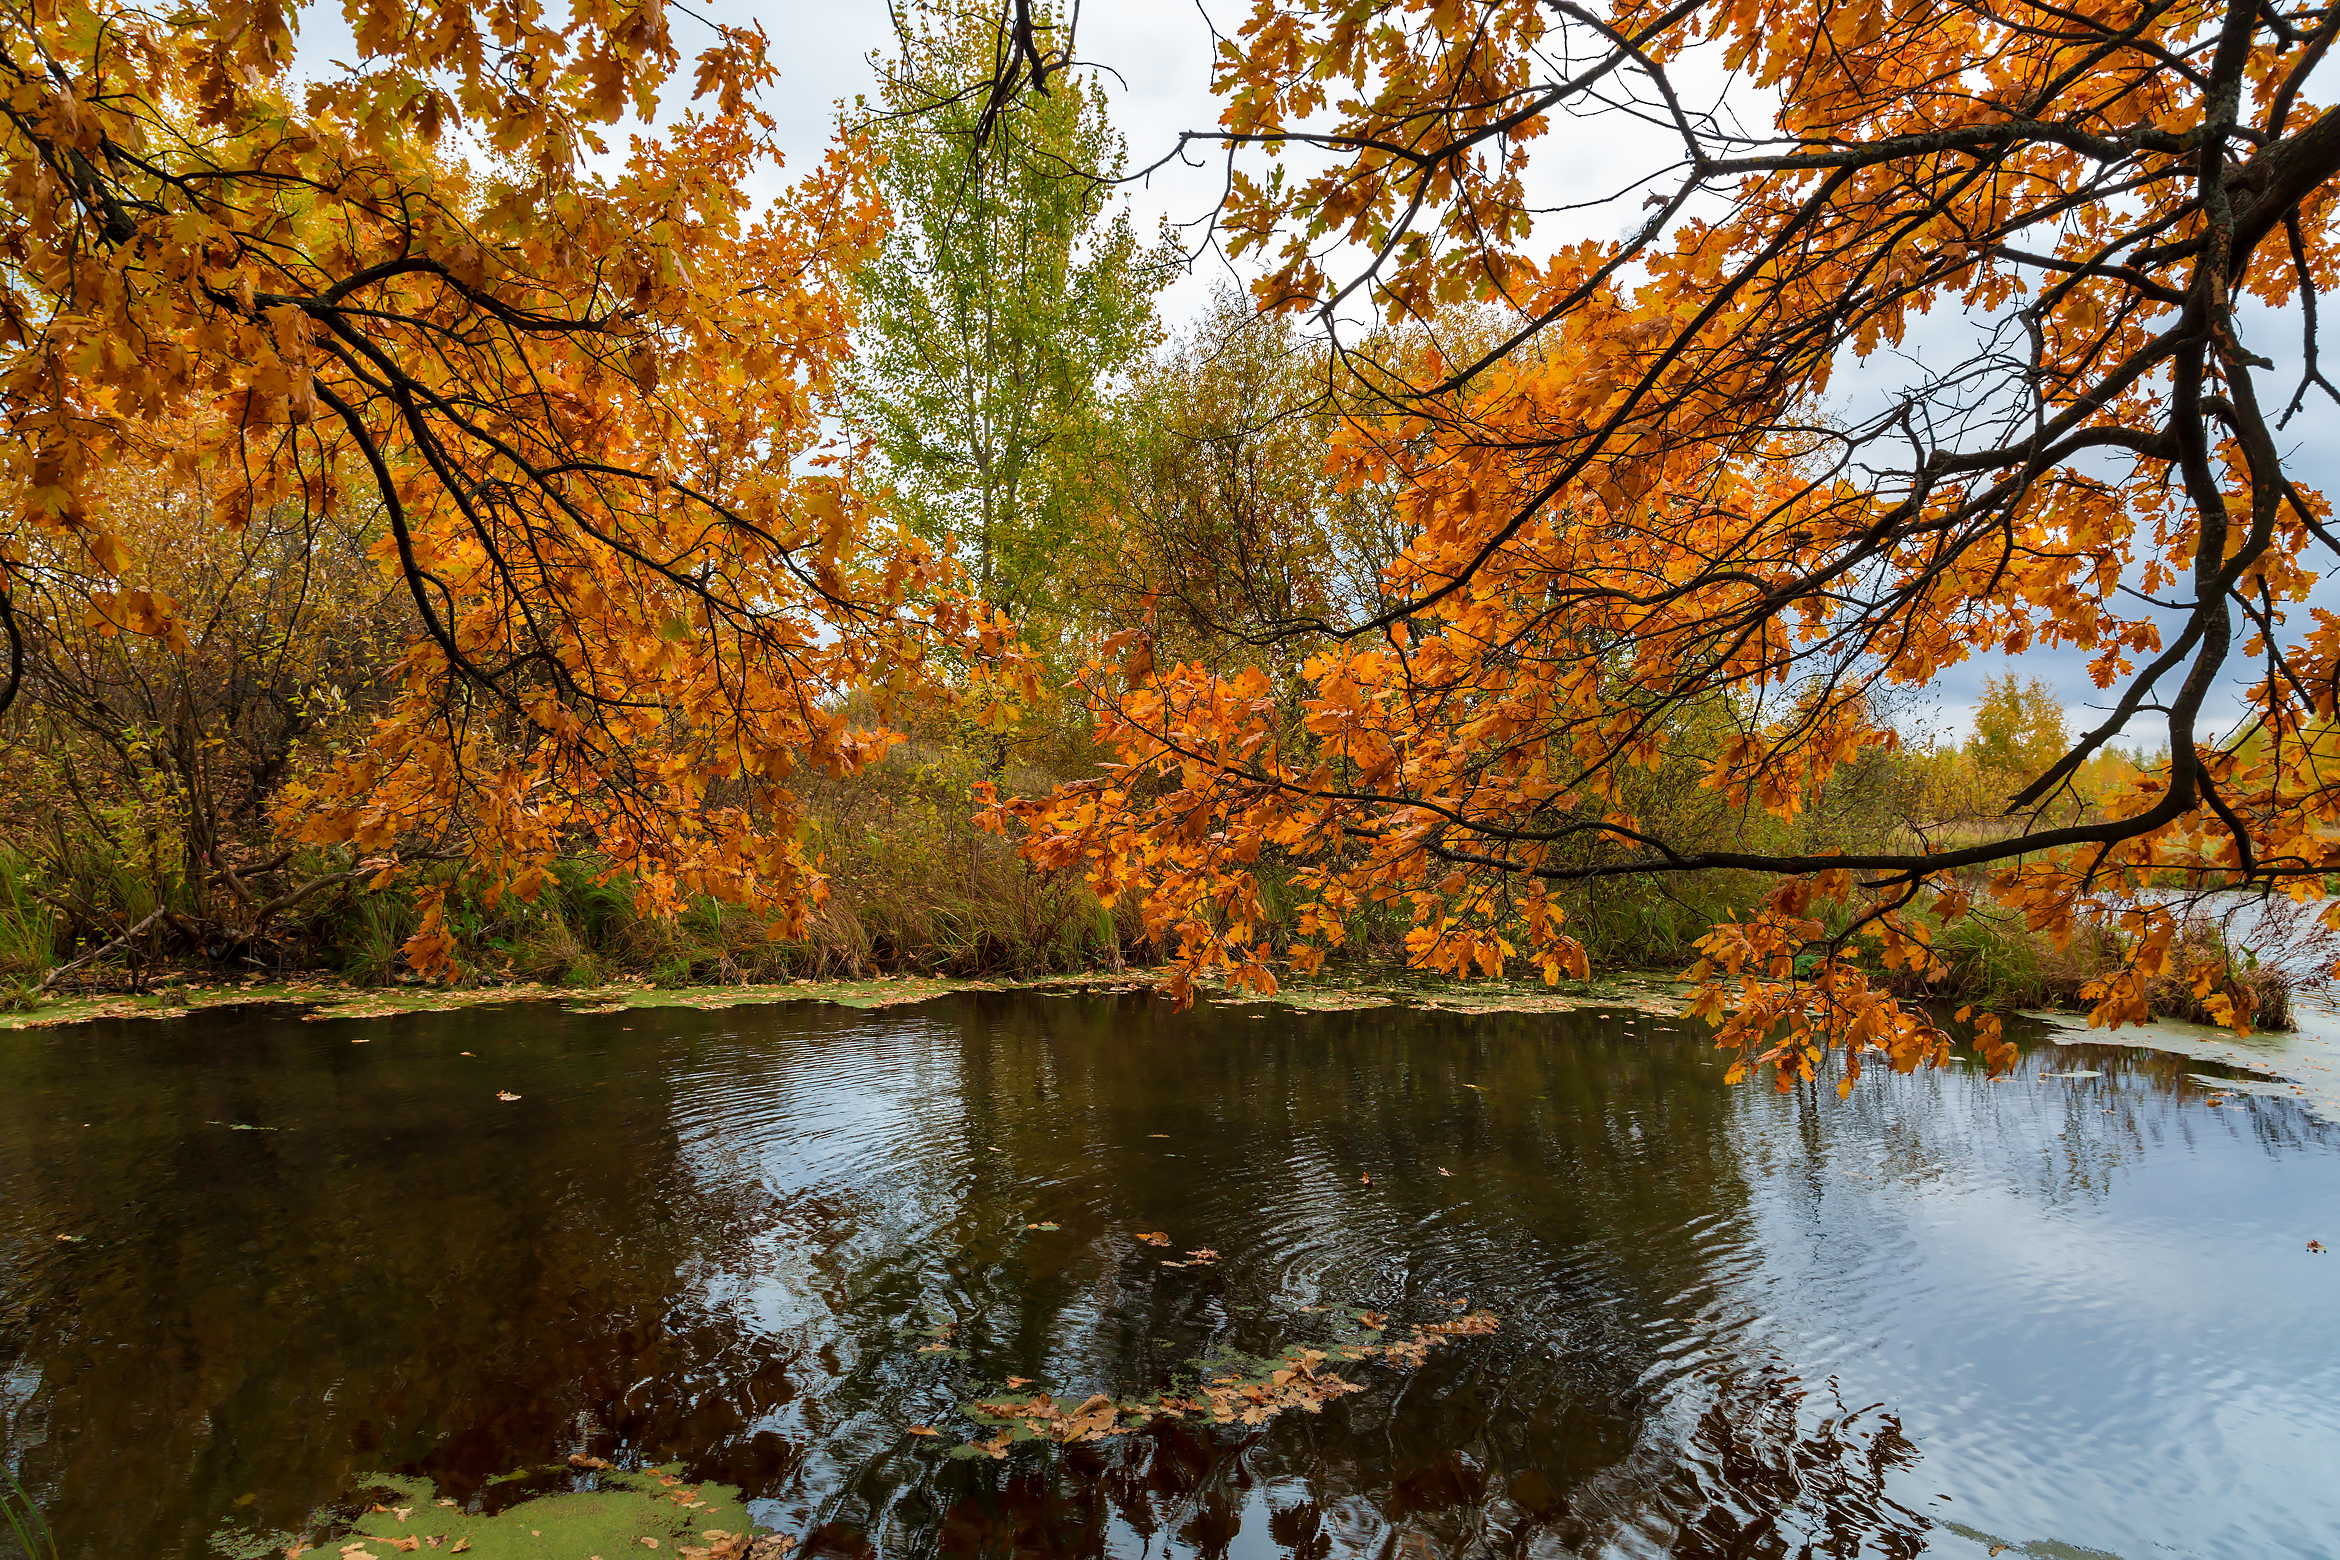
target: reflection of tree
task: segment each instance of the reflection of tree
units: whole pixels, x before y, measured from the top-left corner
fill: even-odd
[[[693,1474],[738,1484],[823,1553],[1100,1555],[1118,1547],[1207,1556],[1266,1539],[1301,1559],[1551,1549],[1707,1556],[1910,1551],[1924,1525],[1886,1493],[1917,1452],[1883,1414],[1852,1414],[1789,1378],[1748,1324],[1769,1219],[1862,1239],[1822,1198],[1839,1175],[1918,1178],[1957,1163],[2041,1201],[2096,1197],[2159,1136],[2223,1131],[2283,1153],[2317,1132],[2289,1112],[2195,1109],[2192,1061],[2114,1047],[2034,1053],[2024,1069],[2084,1067],[2104,1076],[2045,1084],[1929,1074],[1814,1103],[1726,1089],[1704,1045],[1586,1015],[1174,1013],[1144,1001],[979,997],[875,1019],[829,1011],[659,1015],[656,1041],[542,1009],[400,1019],[351,1048],[348,1029],[257,1017],[21,1040],[0,1058],[0,1366],[38,1385],[1,1403],[6,1443],[83,1557],[199,1555],[222,1522],[287,1527],[368,1469],[421,1468],[456,1488],[572,1450],[687,1460]],[[1383,1309],[1403,1328],[1464,1296],[1505,1316],[1495,1337],[1460,1340],[1414,1372],[1355,1366],[1364,1393],[1242,1433],[1174,1422],[1106,1443],[961,1462],[905,1431],[1015,1373],[1062,1393],[1151,1393],[1224,1350],[1261,1356],[1336,1329],[1323,1306]],[[1164,1268],[1198,1245],[1221,1252],[1215,1266]],[[2055,1110],[2086,1115],[2090,1132],[2053,1132]]]
[[[1636,1455],[1632,1491],[1558,1490],[1533,1467],[1490,1468],[1406,1422],[1291,1425],[1238,1435],[1171,1421],[1109,1446],[1057,1449],[990,1476],[950,1464],[900,1501],[879,1528],[839,1519],[824,1529],[811,1554],[870,1554],[868,1533],[886,1532],[885,1554],[1016,1556],[1090,1560],[1126,1549],[1128,1538],[1209,1559],[1227,1554],[1239,1533],[1263,1520],[1268,1538],[1296,1560],[1362,1553],[1424,1557],[1508,1552],[1644,1550],[1689,1559],[1918,1554],[1932,1524],[1885,1494],[1887,1477],[1918,1457],[1892,1417],[1841,1407],[1813,1416],[1801,1385],[1778,1371],[1748,1370],[1719,1383],[1688,1441],[1658,1458]],[[1384,1440],[1413,1443],[1390,1464],[1353,1454]]]
[[[0,1202],[18,1210],[6,1226],[4,1367],[38,1383],[0,1426],[0,1454],[16,1455],[74,1557],[206,1555],[216,1526],[291,1528],[373,1470],[423,1469],[457,1490],[592,1441],[665,1446],[723,1441],[792,1389],[793,1359],[688,1303],[698,1254],[734,1244],[754,1211],[736,1196],[676,1199],[674,1112],[663,1069],[597,1044],[558,1010],[528,1008],[406,1018],[367,1030],[246,1014],[9,1038],[12,1072],[0,1093]]]
[[[2096,1031],[2085,1045],[2036,1021],[2018,1019],[2008,1024],[2008,1038],[2029,1043],[2016,1079],[1995,1079],[1979,1068],[1958,1068],[1886,1089],[1862,1089],[1841,1103],[1830,1086],[1800,1085],[1794,1096],[1793,1153],[1759,1108],[1743,1118],[1736,1151],[1748,1171],[1767,1174],[1793,1158],[1809,1170],[1807,1216],[1822,1221],[1821,1194],[1832,1171],[1851,1168],[1914,1181],[1951,1175],[1996,1177],[2043,1207],[2102,1200],[2148,1154],[2176,1143],[2192,1148],[2205,1133],[2251,1142],[2268,1155],[2295,1153],[2340,1136],[2302,1111],[2278,1109],[2207,1112],[2197,1107],[2218,1089],[2201,1081],[2207,1063],[2183,1054],[2124,1043],[2122,1031]],[[2060,1118],[2063,1131],[2040,1133],[2043,1112]]]
[[[1686,1555],[1915,1552],[1927,1523],[1887,1494],[1889,1478],[1919,1455],[1889,1415],[1848,1412],[1800,1386],[1744,1332],[1742,1284],[1758,1257],[1747,1178],[1783,1172],[1787,1188],[1855,1167],[1918,1179],[1975,1155],[2046,1203],[2098,1196],[2158,1133],[2200,1129],[2183,1060],[2110,1048],[2026,1064],[2101,1069],[2060,1107],[2100,1116],[2051,1156],[2014,1151],[2039,1121],[2014,1084],[1946,1073],[1815,1105],[1723,1090],[1705,1050],[1579,1016],[1465,1018],[1412,1011],[1258,1020],[1236,1007],[1179,1016],[1139,1003],[995,1000],[961,1006],[959,1092],[927,1121],[940,1158],[966,1167],[948,1214],[953,1240],[918,1293],[973,1356],[955,1379],[932,1372],[923,1398],[900,1350],[846,1394],[870,1403],[941,1405],[970,1382],[1030,1373],[1063,1392],[1152,1390],[1210,1345],[1262,1354],[1307,1333],[1301,1302],[1344,1300],[1416,1315],[1437,1296],[1467,1292],[1510,1318],[1502,1334],[1404,1376],[1369,1368],[1370,1393],[1242,1435],[1171,1423],[1101,1449],[1021,1450],[1005,1465],[915,1461],[892,1445],[855,1464],[820,1505],[836,1554],[877,1535],[888,1554],[1102,1554],[1114,1529],[1208,1555],[1255,1527],[1291,1554],[1451,1554],[1537,1543]],[[1219,1247],[1223,1261],[1200,1274],[1164,1274],[1128,1236],[1144,1228]],[[1047,1237],[1002,1235],[1042,1219],[1062,1226]],[[2240,1114],[2212,1130],[2259,1131]]]
[[[1885,1494],[1889,1473],[1917,1462],[1919,1451],[1902,1435],[1898,1417],[1868,1409],[1847,1411],[1829,1383],[1835,1409],[1806,1424],[1806,1392],[1794,1378],[1774,1370],[1754,1370],[1718,1382],[1716,1397],[1699,1419],[1682,1474],[1707,1504],[1683,1529],[1672,1550],[1677,1557],[1854,1556],[1874,1551],[1887,1556],[1914,1556],[1923,1550],[1931,1521]]]
[[[1438,1299],[1468,1294],[1507,1313],[1502,1336],[1456,1347],[1413,1374],[1360,1366],[1368,1393],[1243,1434],[1173,1421],[1103,1446],[1019,1451],[1001,1466],[874,1452],[832,1485],[816,1552],[1086,1556],[1106,1554],[1115,1531],[1208,1557],[1263,1521],[1277,1546],[1302,1558],[1364,1552],[1451,1554],[1540,1534],[1576,1548],[1628,1533],[1694,1533],[1718,1511],[1764,1512],[1816,1532],[1898,1532],[1873,1486],[1910,1451],[1897,1434],[1839,1414],[1800,1429],[1795,1391],[1718,1385],[1666,1358],[1665,1316],[1694,1332],[1717,1301],[1714,1250],[1742,1220],[1747,1196],[1728,1127],[1739,1106],[1701,1050],[1624,1034],[1614,1022],[1571,1015],[1464,1017],[1407,1010],[1256,1020],[1240,1008],[1177,1015],[1143,1002],[990,1000],[963,1004],[957,1113],[933,1128],[965,1175],[949,1216],[957,1251],[997,1253],[988,1275],[939,1251],[920,1300],[972,1356],[958,1383],[1029,1373],[1065,1392],[1154,1390],[1212,1348],[1265,1354],[1326,1324],[1304,1304],[1365,1304],[1428,1320]],[[919,1401],[899,1343],[888,1367],[866,1366],[839,1396],[868,1403]],[[1149,1228],[1222,1251],[1217,1267],[1166,1272],[1131,1233]],[[901,1296],[900,1272],[871,1251],[865,1278]],[[1061,1226],[1053,1235],[1001,1238],[1039,1220]]]

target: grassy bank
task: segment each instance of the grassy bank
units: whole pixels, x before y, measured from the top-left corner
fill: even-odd
[[[1930,980],[1895,971],[1889,983],[1900,995],[1952,999],[1989,1010],[2055,1009],[2084,1012],[2096,1004],[2090,988],[2122,970],[2129,953],[2126,939],[2108,926],[2084,927],[2063,945],[2028,927],[2020,916],[1983,911],[1935,931],[1934,947],[1943,968]],[[2172,950],[2171,971],[2152,982],[2147,995],[2153,1018],[2205,1023],[2217,1021],[2192,977],[2176,971],[2209,971],[2211,993],[2223,993],[2257,1031],[2291,1030],[2295,978],[2232,945],[2215,921],[2189,920]]]
[[[117,829],[95,820],[0,841],[0,995],[24,996],[59,966],[106,951],[58,983],[70,989],[140,990],[160,979],[270,979],[317,973],[360,986],[392,985],[407,975],[400,950],[419,925],[416,890],[443,886],[467,984],[537,983],[584,988],[622,979],[672,987],[862,977],[882,973],[1020,977],[1122,967],[1140,933],[1131,912],[1109,913],[1075,872],[1036,872],[1008,841],[973,827],[971,785],[985,774],[960,751],[924,746],[902,751],[851,785],[813,786],[808,845],[828,869],[830,892],[798,937],[776,937],[761,915],[703,898],[672,919],[640,912],[630,879],[589,854],[559,860],[534,900],[490,895],[452,864],[419,866],[384,888],[353,878],[314,895],[247,942],[221,936],[218,912],[179,864],[184,854],[127,819]],[[328,879],[354,865],[345,853],[293,851],[276,870],[279,883]],[[1052,778],[1036,771],[1005,777],[1036,788]]]
[[[641,914],[630,881],[590,855],[559,861],[534,900],[489,896],[451,864],[424,866],[384,888],[353,877],[312,896],[248,941],[227,940],[182,865],[189,853],[127,812],[0,837],[0,1007],[55,1007],[37,988],[64,965],[46,997],[101,1001],[109,995],[220,990],[256,982],[405,990],[413,981],[399,950],[419,925],[415,890],[444,886],[469,991],[752,988],[890,977],[1014,982],[1149,967],[1162,959],[1128,902],[1108,910],[1075,871],[1035,871],[1010,840],[974,827],[972,789],[982,779],[1030,794],[1054,785],[1067,763],[1014,765],[995,775],[961,744],[910,743],[852,782],[811,786],[809,844],[828,869],[831,890],[798,937],[777,937],[761,916],[704,899],[673,919]],[[1930,979],[1889,975],[1905,996],[1955,999],[1993,1009],[2089,1007],[2088,987],[2119,969],[2126,951],[2117,933],[2099,927],[2060,947],[2014,918],[1985,911],[1934,932],[1943,968]],[[1568,897],[1569,925],[1597,970],[1681,970],[1697,958],[1696,942],[1719,920],[1753,914],[1768,884],[1753,874],[1715,871],[1676,879],[1613,879]],[[2290,1028],[2291,979],[2229,947],[2218,923],[2190,924],[2180,962],[2220,970],[2218,983],[2261,1030]],[[1404,960],[1404,907],[1367,907],[1354,916],[1328,990]],[[1263,864],[1264,932],[1274,947],[1287,946],[1299,896],[1270,864]],[[2169,978],[2151,993],[2155,1017],[2209,1019],[2189,980]],[[351,862],[319,850],[285,857],[279,880],[328,879]]]

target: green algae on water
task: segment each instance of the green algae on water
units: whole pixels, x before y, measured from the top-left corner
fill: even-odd
[[[386,1477],[370,1492],[366,1510],[347,1523],[331,1523],[322,1535],[286,1545],[279,1553],[325,1560],[400,1560],[403,1555],[465,1555],[467,1560],[608,1560],[654,1554],[690,1560],[774,1560],[794,1546],[792,1539],[769,1537],[752,1541],[752,1525],[739,1489],[682,1479],[678,1467],[598,1471],[589,1489],[544,1494],[484,1514],[438,1496],[427,1480]]]

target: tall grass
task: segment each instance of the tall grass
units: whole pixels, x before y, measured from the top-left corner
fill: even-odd
[[[2088,988],[2122,969],[2131,952],[2125,938],[2109,925],[2083,923],[2064,944],[2031,929],[2021,916],[1978,911],[1938,931],[1933,947],[1945,968],[1930,981],[1899,977],[1894,984],[1904,994],[1952,998],[1997,1011],[2036,1008],[2083,1009],[2094,1005]],[[2154,1017],[2202,1023],[2216,1022],[2207,1001],[2194,993],[2193,971],[2211,971],[2213,994],[2223,994],[2257,1030],[2283,1030],[2292,1027],[2293,981],[2230,944],[2221,926],[2204,917],[2186,920],[2172,949],[2167,972],[2152,982],[2145,996]]]
[[[24,1560],[59,1560],[60,1553],[54,1533],[29,1492],[11,1469],[0,1468],[0,1534],[11,1539]]]
[[[986,775],[964,753],[929,746],[900,753],[849,783],[812,785],[808,795],[808,845],[828,876],[827,897],[808,911],[800,935],[783,935],[754,910],[700,898],[671,918],[638,912],[633,880],[604,859],[582,854],[558,861],[534,900],[489,897],[453,867],[426,869],[414,880],[447,888],[446,915],[461,961],[474,976],[586,987],[619,978],[645,978],[663,985],[754,982],[895,972],[1029,976],[1117,965],[1138,931],[1133,912],[1107,912],[1077,872],[1040,873],[1023,860],[1014,842],[976,828],[970,785]],[[418,924],[407,887],[335,900],[305,930],[305,959],[364,985],[397,979],[403,968],[398,949]],[[1034,789],[1050,782],[1046,775],[1015,776]]]
[[[48,827],[0,844],[0,991],[19,998],[53,967],[85,948],[107,942],[162,908],[184,913],[191,905],[176,847],[158,835],[144,834],[128,817],[107,815],[97,821],[50,819]]]
[[[1583,944],[1589,960],[1597,968],[1680,968],[1698,959],[1697,941],[1727,916],[1751,914],[1768,885],[1754,874],[1735,871],[1711,871],[1674,878],[1656,876],[1605,879],[1568,897],[1566,930]]]
[[[1040,770],[994,777],[975,755],[943,743],[899,749],[870,774],[807,786],[807,844],[828,875],[828,893],[796,934],[780,934],[755,910],[699,899],[670,919],[639,913],[634,882],[604,859],[582,854],[558,861],[534,901],[492,895],[454,864],[419,866],[380,891],[354,884],[321,894],[267,928],[262,940],[223,950],[189,929],[207,924],[201,913],[176,914],[142,941],[130,968],[159,959],[200,967],[216,956],[230,960],[223,973],[325,969],[361,985],[406,978],[402,947],[419,927],[415,888],[442,888],[459,962],[479,981],[518,979],[584,987],[629,977],[674,985],[900,972],[1031,975],[1118,965],[1138,929],[1133,912],[1108,913],[1076,873],[1042,873],[1027,865],[1013,843],[974,826],[973,783],[998,778],[1021,790],[1044,790],[1056,777]],[[55,964],[136,924],[159,905],[188,912],[183,870],[168,841],[82,819],[30,832],[0,851],[0,993],[27,992]],[[347,854],[304,848],[290,870],[292,880],[348,868]],[[120,981],[125,970],[91,968],[86,976],[99,986]],[[36,881],[52,902],[78,907],[64,915],[30,892]]]
[[[39,869],[29,857],[15,850],[0,846],[0,994],[8,994],[37,982],[56,961],[59,927],[55,911],[33,892]]]

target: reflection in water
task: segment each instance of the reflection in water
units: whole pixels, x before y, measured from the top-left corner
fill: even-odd
[[[2340,1437],[2329,1273],[2303,1250],[2340,1188],[2340,1134],[2277,1099],[2209,1100],[2197,1061],[2111,1047],[2039,1047],[2016,1078],[1871,1076],[1851,1101],[1723,1088],[1714,1054],[1687,1031],[1643,1015],[1300,1014],[1234,1006],[1177,1015],[1142,999],[980,996],[876,1015],[799,1008],[575,1016],[534,1008],[313,1025],[278,1014],[0,1035],[0,1442],[78,1556],[208,1556],[213,1537],[284,1531],[376,1470],[418,1470],[468,1498],[493,1475],[574,1452],[669,1459],[746,1489],[760,1515],[832,1555],[1910,1555],[1923,1553],[2316,1554],[2340,1549],[2340,1528],[2315,1494]],[[1356,1307],[1429,1322],[1465,1299],[1505,1318],[1411,1371],[1351,1366],[1365,1392],[1246,1431],[1171,1421],[1111,1442],[964,1461],[907,1432],[1016,1374],[1066,1396],[1151,1394],[1221,1358],[1332,1338]],[[1164,1265],[1205,1246],[1215,1265]]]

